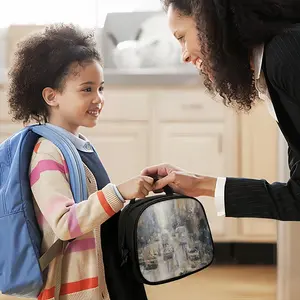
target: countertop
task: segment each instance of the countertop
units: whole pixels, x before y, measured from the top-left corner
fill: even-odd
[[[124,70],[118,69],[104,69],[104,78],[105,84],[109,85],[134,86],[154,86],[177,86],[198,85],[203,83],[203,78],[197,74],[197,70],[186,68],[166,69],[154,68],[152,69],[128,69]]]
[[[175,69],[164,69],[155,68],[151,69],[128,69],[124,70],[118,69],[104,69],[104,80],[106,85],[121,86],[135,87],[136,86],[180,86],[195,86],[203,84],[203,77],[198,75],[196,70],[192,69],[183,68]],[[0,68],[0,86],[4,86],[7,82],[7,73],[5,69],[4,70]]]

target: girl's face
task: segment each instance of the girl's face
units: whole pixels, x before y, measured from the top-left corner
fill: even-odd
[[[175,37],[179,42],[182,48],[182,58],[183,62],[187,63],[191,63],[195,65],[198,70],[201,70],[202,62],[201,58],[200,45],[198,37],[198,31],[196,27],[196,23],[194,21],[193,17],[189,16],[182,15],[172,4],[169,7],[167,12],[169,28]]]
[[[43,96],[45,100],[50,107],[50,115],[49,122],[53,124],[61,127],[75,134],[76,134],[80,126],[89,127],[94,127],[96,124],[104,104],[103,83],[104,85],[103,70],[99,63],[95,61],[85,62],[83,64],[73,63],[70,67],[70,72],[64,80],[63,90],[62,92],[49,88],[45,88],[43,92]]]

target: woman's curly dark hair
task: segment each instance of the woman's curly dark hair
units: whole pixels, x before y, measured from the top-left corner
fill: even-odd
[[[257,97],[257,93],[255,87],[253,72],[250,66],[250,58],[254,47],[269,41],[276,35],[286,28],[296,23],[300,22],[300,0],[161,0],[165,10],[171,5],[180,12],[183,16],[191,16],[194,18],[199,34],[198,38],[200,43],[203,62],[203,67],[204,83],[210,92],[219,94],[223,98],[225,106],[231,105],[246,111],[250,110]],[[215,81],[212,82],[206,73],[210,73]]]
[[[92,33],[86,33],[73,25],[55,24],[45,28],[43,31],[35,33],[29,36],[24,40],[18,43],[18,48],[16,52],[12,66],[9,72],[9,80],[8,99],[10,110],[14,120],[26,123],[35,120],[41,122],[47,122],[49,112],[47,105],[42,96],[42,92],[45,87],[50,87],[57,90],[62,91],[64,87],[64,80],[70,72],[70,65],[75,62],[82,63],[94,60],[101,62],[100,55],[96,48],[96,44]]]

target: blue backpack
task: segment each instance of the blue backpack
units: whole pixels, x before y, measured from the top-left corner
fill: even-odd
[[[43,272],[54,258],[62,253],[65,246],[68,242],[57,240],[45,254],[41,257],[40,250],[42,237],[35,214],[31,189],[29,179],[29,167],[34,147],[39,137],[44,137],[54,143],[61,151],[66,161],[70,175],[70,184],[75,202],[77,203],[87,198],[87,190],[85,178],[85,173],[82,161],[74,145],[58,131],[45,125],[32,125],[23,129],[0,144],[0,290],[3,294],[21,297],[36,298],[42,290],[44,283],[43,277]]]

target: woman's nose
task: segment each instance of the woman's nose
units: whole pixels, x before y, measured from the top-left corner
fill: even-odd
[[[182,54],[182,61],[185,63],[190,63],[191,62],[191,58],[190,54],[186,51],[185,50]]]

